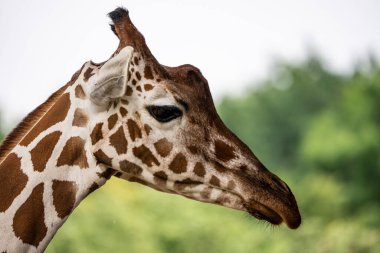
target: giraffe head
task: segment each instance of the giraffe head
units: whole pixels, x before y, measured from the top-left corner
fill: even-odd
[[[291,228],[296,228],[302,223],[295,198],[287,185],[279,178],[267,170],[246,145],[233,134],[223,123],[216,111],[207,81],[196,67],[189,65],[170,67],[159,64],[148,48],[143,37],[131,22],[127,10],[118,8],[109,14],[112,21],[111,28],[119,39],[119,47],[109,60],[91,71],[92,75],[88,80],[91,84],[88,92],[93,110],[91,132],[94,154],[99,162],[118,171],[116,175],[127,180],[141,183],[161,191],[182,195],[189,198],[205,202],[218,204],[247,212],[256,218],[266,220],[273,224],[285,223]]]

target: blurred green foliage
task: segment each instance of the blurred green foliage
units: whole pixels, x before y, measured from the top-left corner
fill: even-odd
[[[338,74],[328,68],[318,56],[311,55],[302,63],[277,62],[271,73],[271,78],[253,86],[242,95],[222,99],[218,106],[218,111],[225,122],[243,141],[247,143],[268,168],[287,182],[297,198],[303,218],[303,225],[293,232],[284,226],[274,227],[254,219],[243,213],[214,205],[200,203],[177,196],[157,192],[146,187],[117,179],[113,179],[82,202],[59,231],[46,251],[52,253],[75,252],[134,252],[139,253],[160,252],[205,252],[209,253],[246,252],[279,252],[283,253],[310,252],[380,252],[380,67],[373,58],[360,64],[352,74]]]

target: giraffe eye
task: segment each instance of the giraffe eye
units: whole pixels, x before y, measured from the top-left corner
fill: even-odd
[[[175,106],[170,106],[164,105],[166,106],[148,106],[147,109],[151,116],[160,122],[165,123],[170,121],[183,115],[182,111],[177,107]]]

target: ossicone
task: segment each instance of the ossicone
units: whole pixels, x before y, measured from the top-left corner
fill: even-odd
[[[160,65],[150,51],[147,45],[143,36],[134,25],[131,20],[129,16],[129,11],[123,7],[119,7],[112,11],[108,15],[112,22],[110,25],[112,30],[116,35],[119,39],[119,45],[115,53],[117,53],[127,46],[133,47],[134,51],[140,54],[144,60],[146,64],[156,71],[156,73],[160,73],[166,77],[166,72],[164,68]]]

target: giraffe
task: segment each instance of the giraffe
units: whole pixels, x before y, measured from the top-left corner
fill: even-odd
[[[133,24],[126,9],[119,7],[108,14],[112,21],[111,29],[119,39],[119,46],[108,60],[99,64],[88,61],[74,74],[71,80],[25,118],[6,139],[0,149],[0,252],[42,252],[71,213],[86,196],[103,185],[112,176],[143,184],[160,191],[179,195],[203,202],[216,204],[246,212],[257,218],[277,225],[283,222],[291,229],[299,228],[301,218],[295,198],[290,189],[280,178],[268,171],[247,146],[226,127],[216,112],[207,81],[196,67],[187,64],[176,67],[162,66],[151,53],[142,35]]]

